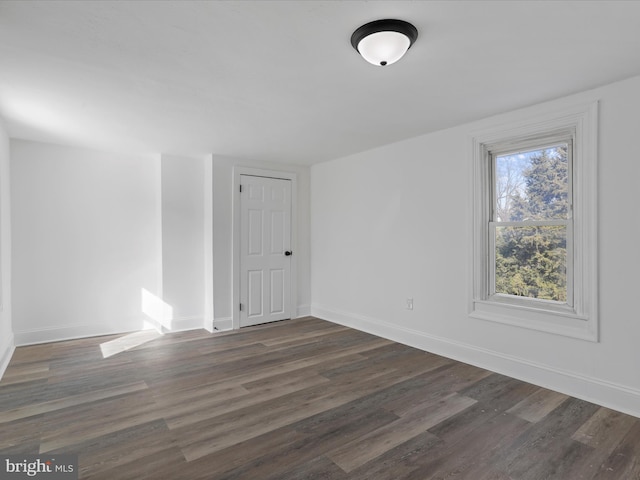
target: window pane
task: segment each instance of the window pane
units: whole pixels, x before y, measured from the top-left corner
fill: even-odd
[[[567,233],[567,226],[535,226],[511,227],[495,226],[495,292],[504,294],[563,302],[567,302],[567,251],[566,247]]]
[[[496,210],[495,221],[510,221],[567,219],[569,207],[568,196],[569,191],[568,176],[568,144],[564,143],[556,146],[511,154],[495,157],[495,206]]]

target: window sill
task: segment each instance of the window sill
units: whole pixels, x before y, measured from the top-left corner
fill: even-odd
[[[551,310],[523,305],[517,305],[491,300],[474,300],[469,316],[473,318],[559,335],[594,342],[598,342],[597,328],[593,320],[586,316],[577,314],[569,307],[562,310]]]
[[[573,318],[577,318],[586,319],[586,317],[578,315],[574,308],[564,303],[547,300],[533,299],[497,293],[489,297],[489,299],[480,302],[491,304],[505,305],[513,308],[536,312],[544,312],[549,314],[567,316]]]

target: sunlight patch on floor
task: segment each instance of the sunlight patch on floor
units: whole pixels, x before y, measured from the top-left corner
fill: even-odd
[[[102,354],[105,359],[117,354],[131,349],[158,338],[163,335],[155,329],[149,329],[131,333],[110,341],[102,343],[100,346]]]

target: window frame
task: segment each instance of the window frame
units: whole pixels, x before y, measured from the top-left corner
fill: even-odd
[[[530,117],[521,112],[507,116],[512,118],[507,124],[499,124],[471,134],[473,170],[472,200],[473,224],[472,246],[473,272],[471,277],[469,315],[475,318],[597,342],[598,338],[597,267],[597,125],[598,103],[573,106],[561,110],[546,112]],[[492,223],[505,226],[510,222],[495,222],[495,157],[512,152],[532,150],[568,141],[570,145],[571,157],[569,161],[570,195],[570,211],[567,230],[567,303],[495,293],[495,236],[491,235]],[[534,221],[532,227],[550,221]]]

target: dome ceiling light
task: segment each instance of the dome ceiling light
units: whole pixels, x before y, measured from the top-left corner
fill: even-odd
[[[418,31],[413,25],[405,21],[394,19],[385,19],[371,22],[364,25],[355,30],[351,37],[351,44],[362,56],[365,60],[374,65],[380,66],[384,66],[392,64],[399,60],[413,44],[418,36]]]

